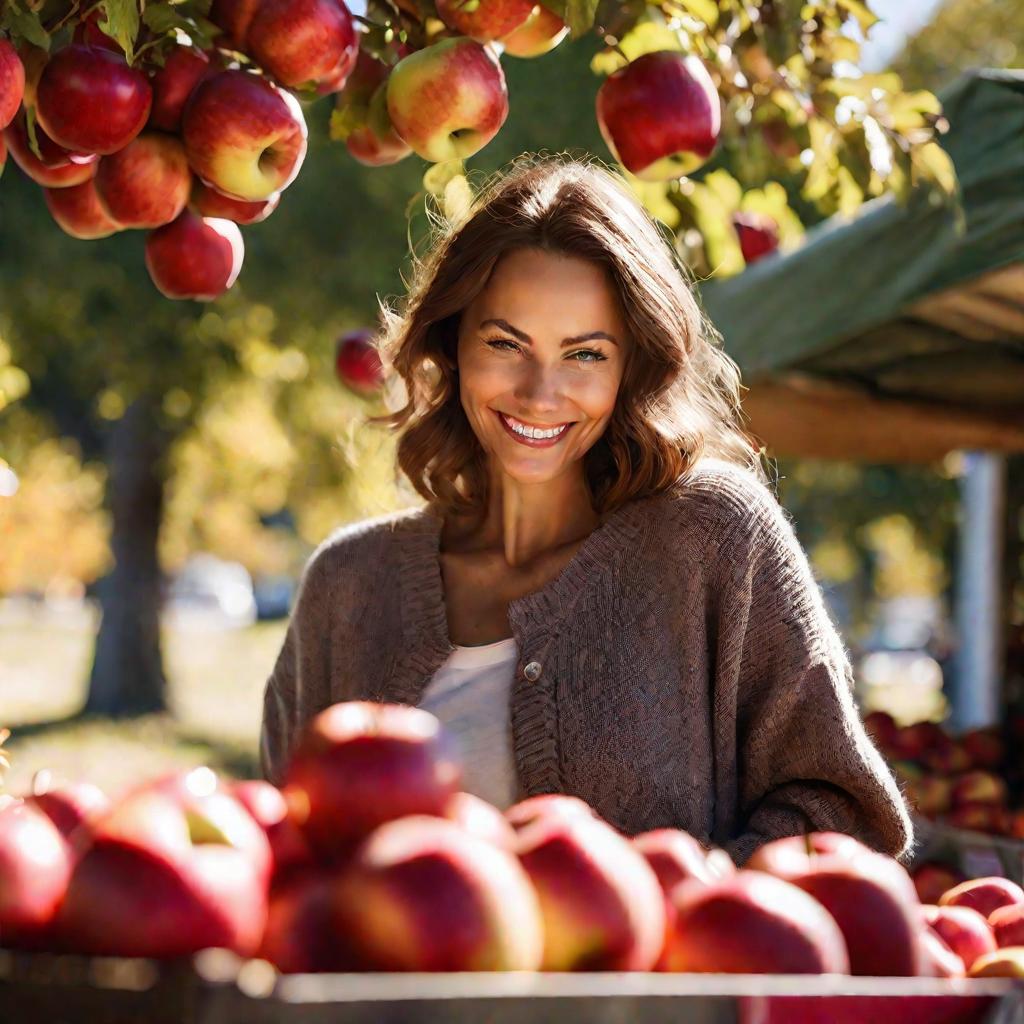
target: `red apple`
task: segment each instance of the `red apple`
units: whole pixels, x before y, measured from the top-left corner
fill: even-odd
[[[927,976],[943,978],[963,977],[966,972],[963,962],[936,931],[925,927],[919,937],[924,965],[923,971]]]
[[[153,100],[149,118],[149,127],[168,132],[176,132],[180,129],[182,112],[189,97],[197,84],[205,78],[217,73],[218,67],[211,62],[207,54],[193,46],[180,45],[175,47],[167,57],[163,66],[154,70],[151,78],[153,93]]]
[[[1024,904],[1011,904],[995,909],[989,916],[987,923],[994,935],[995,941],[999,947],[1018,946],[1024,946]]]
[[[514,855],[444,819],[415,814],[381,825],[365,839],[342,872],[335,890],[335,908],[344,934],[369,969],[387,971],[534,971],[540,968],[544,937],[540,906],[530,881]]]
[[[974,767],[989,770],[998,769],[1004,761],[1006,752],[1004,742],[998,730],[994,728],[979,728],[965,733],[961,739],[961,745],[969,757]]]
[[[927,775],[908,784],[905,791],[906,799],[923,815],[931,819],[945,813],[951,808],[951,784],[949,780],[935,775]]]
[[[152,280],[161,293],[170,299],[192,299],[198,301],[212,301],[232,286],[240,271],[244,255],[244,244],[238,226],[231,221],[217,218],[202,218],[186,208],[173,222],[151,232],[145,242],[145,261]]]
[[[45,937],[67,888],[72,866],[72,856],[67,844],[55,825],[42,811],[27,802],[14,800],[0,807],[0,946],[34,946]]]
[[[6,128],[13,119],[18,110],[23,98],[25,86],[25,68],[13,45],[6,39],[0,38],[0,129]]]
[[[971,767],[971,759],[964,747],[958,743],[951,741],[947,745],[927,751],[922,755],[922,761],[925,766],[942,775],[951,776],[965,771]]]
[[[312,862],[312,853],[299,827],[290,814],[287,802],[280,790],[263,780],[246,780],[233,784],[230,792],[262,828],[269,842],[273,863],[273,873],[276,878],[295,868],[304,868]]]
[[[1024,889],[1008,879],[995,876],[991,876],[965,881],[942,895],[938,902],[940,906],[967,906],[977,911],[986,918],[999,907],[1024,903]]]
[[[797,886],[761,871],[741,869],[735,876],[707,885],[691,881],[681,883],[671,894],[676,911],[676,925],[664,953],[667,971],[702,973],[769,973],[790,974],[849,973],[849,960],[843,936],[835,920],[819,902]]]
[[[37,791],[26,799],[26,803],[36,806],[48,816],[65,838],[69,838],[78,827],[93,820],[110,809],[110,800],[98,786],[86,781],[71,781]],[[47,203],[53,212],[52,202],[60,203],[67,196],[72,196],[84,189],[91,189],[92,182],[66,189],[46,190],[45,194]],[[101,237],[76,235],[74,237]]]
[[[744,261],[748,265],[776,251],[779,244],[778,225],[775,219],[766,214],[750,211],[738,211],[733,215],[732,222],[738,237]]]
[[[480,42],[492,41],[508,34],[523,24],[532,13],[534,6],[533,0],[437,0],[436,6],[438,14],[448,27],[458,34],[472,38]]]
[[[211,945],[228,948],[243,956],[255,954],[265,929],[267,910],[267,877],[247,846],[260,838],[267,858],[266,840],[244,810],[223,793],[198,801],[191,810],[169,792],[152,789],[130,794],[94,825],[73,871],[65,899],[58,914],[57,925],[65,944],[74,951],[102,955],[166,957],[184,956]]]
[[[954,827],[996,835],[1008,835],[1012,825],[1010,813],[1006,807],[995,803],[968,801],[954,806],[945,817],[946,823]]]
[[[383,369],[379,354],[373,340],[373,332],[365,330],[356,330],[345,334],[336,342],[335,369],[340,381],[355,392],[366,395],[373,394],[379,390],[383,382]]]
[[[900,758],[919,761],[926,751],[943,745],[948,742],[948,737],[940,725],[930,721],[922,721],[900,728],[897,738],[897,742]]]
[[[923,964],[920,943],[916,940],[920,930],[919,904],[910,879],[893,882],[893,868],[898,866],[895,861],[876,853],[866,852],[851,859],[835,854],[818,857],[804,874],[790,876],[789,881],[817,899],[837,922],[843,935],[849,956],[851,974],[863,976],[915,976],[922,973]]]
[[[72,154],[53,143],[37,123],[36,128],[37,141],[43,158],[38,157],[31,149],[27,132],[24,112],[20,112],[4,131],[4,137],[14,161],[31,180],[44,187],[55,188],[71,187],[92,179],[98,169],[99,157],[94,155],[85,161],[71,159]]]
[[[852,836],[836,832],[813,832],[806,835],[790,836],[768,842],[754,851],[745,863],[745,868],[764,871],[785,879],[807,872],[820,855],[838,855],[848,858],[870,851],[868,847]]]
[[[865,728],[876,744],[884,751],[894,744],[899,729],[893,717],[887,712],[880,710],[875,710],[866,715],[863,720]]]
[[[122,56],[95,46],[72,44],[53,53],[42,72],[37,89],[37,118],[54,141],[68,149],[89,153],[110,154],[126,146],[144,127],[150,111],[152,90],[147,77],[139,70],[129,67]]]
[[[553,816],[561,818],[581,816],[587,818],[597,817],[592,808],[581,798],[567,794],[549,793],[526,798],[509,807],[505,812],[505,817],[516,830],[521,830],[538,819]]]
[[[1024,809],[1018,809],[1009,812],[1007,835],[1017,839],[1024,839]]]
[[[569,33],[569,28],[561,18],[543,4],[537,4],[524,22],[499,40],[505,53],[516,58],[533,58],[548,52],[560,43]]]
[[[306,153],[307,129],[300,106],[292,94],[251,73],[240,70],[227,70],[205,79],[193,91],[182,115],[182,133],[189,162],[199,177],[222,193],[245,201],[264,201],[290,184],[298,173]]]
[[[921,904],[935,904],[943,894],[967,878],[964,874],[951,866],[936,862],[926,862],[915,867],[910,873]]]
[[[290,877],[271,891],[267,921],[258,956],[271,963],[282,973],[345,972],[362,969],[337,921],[333,906],[334,874],[317,867],[311,867]]]
[[[126,228],[156,228],[174,221],[187,205],[192,183],[192,176],[182,143],[176,136],[147,130],[120,151],[102,158],[95,180],[97,193],[108,215]]]
[[[925,905],[921,908],[927,925],[938,934],[962,961],[967,971],[977,959],[998,947],[990,924],[977,911],[965,906],[944,906]],[[1001,910],[1014,910],[1011,906]]]
[[[721,105],[717,91],[705,66],[698,57],[667,50],[642,55],[608,77],[598,91],[596,102],[597,119],[601,134],[612,153],[625,168],[642,180],[657,181],[674,179],[693,172],[709,158],[716,147],[721,126]]]
[[[419,156],[431,162],[468,158],[483,148],[497,134],[508,114],[508,91],[501,63],[492,50],[465,36],[442,39],[407,56],[394,67],[388,79],[387,108],[394,130]]]
[[[998,776],[988,771],[974,770],[965,773],[953,780],[952,801],[954,805],[970,803],[987,803],[1005,806],[1008,802],[1008,793],[1006,783]]]
[[[445,817],[459,825],[467,831],[504,849],[511,851],[516,844],[516,832],[499,809],[481,798],[468,792],[460,791],[453,795],[446,806]]]
[[[276,208],[280,199],[280,193],[275,193],[265,201],[249,202],[235,199],[225,195],[195,179],[192,187],[190,202],[192,209],[201,216],[227,219],[243,225],[259,223],[266,219]]]
[[[217,39],[217,45],[228,45],[242,51],[246,50],[246,42],[248,31],[259,4],[261,0],[213,0],[209,13],[210,20],[224,31],[225,40]]]
[[[359,162],[367,166],[383,166],[393,164],[409,155],[413,151],[394,129],[387,107],[387,82],[380,84],[370,100],[365,123],[352,130],[345,140],[348,151]]]
[[[433,714],[417,707],[368,701],[349,701],[330,706],[312,719],[293,751],[285,777],[285,792],[307,836],[317,849],[331,856],[347,852],[352,844],[383,823],[407,815],[443,815],[450,799],[460,789],[461,767],[454,738]]]
[[[646,971],[655,967],[665,940],[665,905],[658,879],[642,853],[627,838],[597,817],[549,814],[520,830],[516,852],[539,896],[544,925],[543,971]]]
[[[1024,946],[1001,948],[978,959],[969,972],[969,976],[973,978],[1004,977],[1020,979],[1024,978]]]
[[[246,47],[257,63],[284,85],[291,88],[309,87],[329,78],[337,89],[354,67],[358,50],[358,41],[350,14],[341,0],[260,0],[248,30]]]

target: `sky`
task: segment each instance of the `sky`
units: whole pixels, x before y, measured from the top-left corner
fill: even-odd
[[[906,38],[928,23],[941,5],[943,0],[869,0],[869,8],[883,20],[871,29],[867,40],[862,47],[862,68],[867,71],[877,71],[883,69],[900,51]]]

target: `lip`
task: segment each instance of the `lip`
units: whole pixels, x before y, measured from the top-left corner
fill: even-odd
[[[575,423],[571,422],[560,434],[552,438],[539,439],[526,437],[515,432],[507,423],[502,413],[494,410],[499,421],[506,433],[519,443],[527,447],[536,448],[548,448],[557,445],[568,435]]]

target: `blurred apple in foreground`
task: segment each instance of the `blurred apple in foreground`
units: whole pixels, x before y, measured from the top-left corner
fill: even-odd
[[[516,832],[499,809],[481,798],[468,792],[460,791],[453,795],[446,806],[445,817],[459,825],[469,833],[493,843],[503,849],[511,851],[516,844]]]
[[[721,127],[721,102],[707,69],[698,57],[673,50],[664,50],[641,55],[605,79],[597,93],[596,108],[599,130],[612,153],[628,171],[644,181],[660,181],[680,178],[698,169],[711,155],[716,147]]]
[[[996,943],[999,947],[1024,946],[1024,904],[1011,904],[995,909],[988,917],[988,924],[992,931]]]
[[[839,832],[820,831],[802,835],[785,837],[763,844],[747,859],[745,867],[770,873],[784,879],[794,875],[800,875],[810,870],[817,858],[822,855],[837,855],[847,858],[870,852],[869,848],[854,837]]]
[[[65,893],[72,868],[72,856],[67,844],[55,825],[40,809],[26,802],[15,800],[0,807],[0,933],[4,945],[31,947],[44,940]]]
[[[368,969],[388,971],[530,971],[539,969],[544,941],[540,909],[529,879],[515,856],[443,819],[419,815],[412,815],[380,825],[360,846],[342,872],[334,891],[334,903],[343,931]]]
[[[944,893],[967,879],[961,871],[945,864],[934,862],[925,862],[912,869],[911,876],[921,904],[936,904]]]
[[[312,853],[299,827],[290,815],[288,804],[280,790],[263,780],[243,780],[232,785],[230,792],[249,813],[264,832],[269,843],[272,856],[272,872],[276,878],[294,869],[305,869],[312,861]]]
[[[942,895],[938,902],[940,906],[968,906],[987,918],[999,907],[1024,903],[1024,890],[1014,882],[1002,877],[992,876],[965,881]]]
[[[202,218],[186,208],[173,222],[149,233],[145,245],[145,261],[152,280],[161,293],[170,299],[190,299],[198,301],[211,301],[230,288],[239,274],[244,256],[244,244],[238,226],[231,221],[217,218]]]
[[[965,969],[969,970],[978,958],[996,949],[997,945],[993,932],[985,918],[975,910],[964,906],[942,906],[926,905],[921,908],[924,919],[929,927],[937,933],[963,962]]]
[[[677,922],[665,951],[666,970],[674,972],[780,974],[850,973],[849,958],[840,927],[820,902],[793,884],[758,870],[741,870],[734,876],[709,885],[691,881],[680,884],[672,893]]]
[[[403,58],[390,72],[386,99],[388,111],[394,130],[422,158],[434,163],[454,159],[466,159],[482,149],[497,133],[507,118],[509,108],[507,87],[501,64],[492,50],[465,36],[442,39]]]
[[[545,815],[520,831],[516,850],[538,894],[544,922],[543,971],[648,971],[656,964],[665,938],[664,898],[657,877],[641,852],[624,836],[597,817]]]
[[[26,803],[36,806],[50,818],[64,837],[68,838],[81,824],[90,822],[110,810],[111,802],[104,792],[98,786],[86,781],[68,781],[51,787],[45,786],[26,798]],[[51,195],[60,197],[74,192],[78,189],[64,189],[47,192],[47,198]]]
[[[284,790],[298,822],[316,849],[325,856],[345,854],[352,845],[382,823],[408,815],[444,815],[448,803],[461,784],[461,766],[454,740],[432,713],[411,706],[370,701],[349,701],[332,705],[314,717],[296,744],[286,774]]]
[[[999,949],[976,960],[969,973],[969,977],[976,978],[1005,977],[1011,978],[1024,979],[1024,947],[1007,947]]]
[[[575,817],[595,818],[595,812],[583,799],[567,794],[541,794],[526,798],[509,807],[505,812],[505,817],[516,830],[521,830],[526,826],[543,817],[553,816],[562,818]]]
[[[919,936],[924,964],[924,974],[931,977],[948,978],[963,977],[966,972],[963,962],[936,931],[926,927]]]
[[[345,333],[339,338],[336,345],[335,362],[335,369],[338,379],[351,390],[363,395],[375,394],[383,384],[383,368],[372,331],[361,329]]]

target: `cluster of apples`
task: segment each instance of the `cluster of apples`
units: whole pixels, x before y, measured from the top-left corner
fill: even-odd
[[[1024,838],[1024,809],[1010,809],[1010,790],[1004,776],[1006,765],[1006,744],[999,730],[992,728],[973,729],[956,738],[936,722],[924,721],[900,727],[887,712],[875,711],[865,717],[866,727],[902,782],[906,798],[922,816],[959,828],[1015,838]]]
[[[170,47],[161,66],[129,66],[118,44],[99,30],[95,14],[78,25],[70,42],[49,52],[23,45],[20,54],[7,40],[0,40],[0,120],[7,149],[24,173],[43,188],[47,204],[57,224],[74,238],[99,239],[125,229],[146,229],[145,261],[154,284],[168,298],[208,301],[223,293],[237,278],[245,252],[239,226],[266,219],[298,172],[306,150],[306,124],[296,97],[266,76],[243,68],[216,50],[205,52],[185,42]],[[355,35],[346,10],[337,0],[348,30],[344,73],[355,61]],[[287,66],[280,54],[268,43],[264,56],[276,74],[287,75]],[[258,8],[264,13],[280,5],[267,0]]]
[[[227,782],[205,767],[143,783],[113,801],[88,783],[78,782],[6,800],[0,811],[0,935],[5,946],[107,955],[177,958],[212,946],[267,960],[282,971],[645,971],[739,973],[826,973],[903,976],[1017,975],[1024,963],[1024,891],[1003,879],[984,879],[952,889],[933,907],[922,907],[906,869],[848,836],[828,832],[776,840],[757,850],[745,868],[737,869],[726,854],[673,827],[626,837],[575,796],[549,794],[527,798],[504,812],[460,789],[461,768],[453,738],[429,711],[402,705],[355,701],[336,704],[317,715],[293,748],[281,789],[262,781]]]

